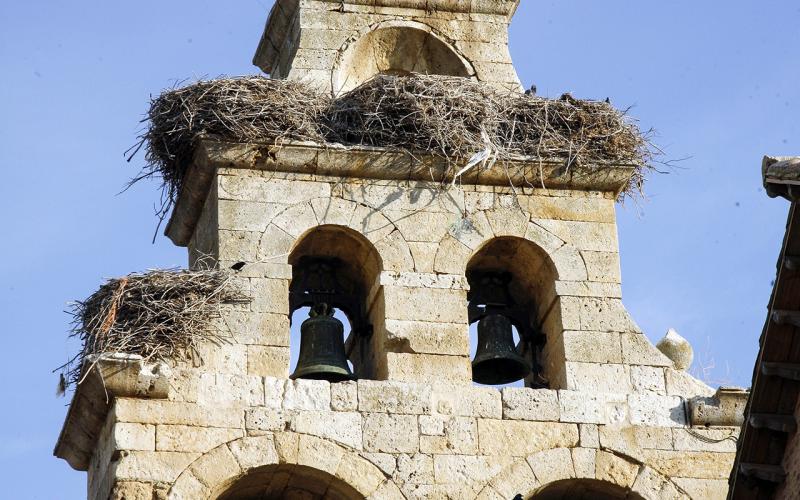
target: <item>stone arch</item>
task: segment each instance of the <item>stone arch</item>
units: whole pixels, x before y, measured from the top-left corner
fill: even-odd
[[[512,498],[519,494],[525,499],[540,500],[553,500],[573,497],[557,495],[570,492],[570,487],[574,485],[579,493],[582,486],[590,492],[595,491],[624,495],[617,498],[657,500],[688,499],[688,495],[671,480],[644,464],[630,457],[592,448],[552,448],[518,459],[488,481],[477,498]]]
[[[472,214],[440,240],[434,264],[435,271],[457,274],[463,272],[469,262],[479,250],[496,239],[502,237],[515,238],[529,242],[537,248],[543,262],[547,262],[553,272],[553,281],[560,280],[578,281],[587,279],[586,266],[578,250],[543,228],[528,220],[528,216],[519,209],[507,208],[482,211]]]
[[[249,436],[237,439],[221,445],[200,456],[181,473],[169,491],[168,498],[172,500],[239,500],[238,492],[246,492],[253,486],[250,481],[256,482],[260,479],[275,478],[275,474],[280,471],[298,474],[301,481],[315,481],[319,484],[327,483],[334,498],[370,498],[405,499],[397,485],[376,466],[362,457],[355,451],[326,439],[304,434],[286,431],[262,436]]]
[[[259,244],[258,257],[259,261],[273,263],[288,264],[290,253],[302,236],[321,226],[340,226],[358,233],[372,244],[380,257],[381,271],[412,271],[414,266],[412,255],[408,244],[394,223],[378,210],[343,198],[321,197],[290,206],[274,217],[262,235]]]
[[[350,90],[367,81],[379,73],[403,74],[412,72],[467,77],[474,77],[475,71],[470,62],[450,43],[430,26],[421,22],[405,20],[389,20],[372,25],[361,31],[340,49],[331,77],[331,82],[334,95]]]

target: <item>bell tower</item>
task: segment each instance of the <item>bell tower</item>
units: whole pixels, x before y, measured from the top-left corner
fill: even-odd
[[[475,131],[480,148],[468,153],[398,146],[395,124],[381,129],[377,120],[357,132],[326,134],[380,112],[342,100],[376,88],[373,103],[385,103],[413,81],[418,95],[441,80],[530,111],[539,106],[608,117],[612,108],[567,96],[555,101],[523,96],[508,50],[508,26],[519,0],[276,0],[253,62],[271,76],[230,85],[301,85],[327,104],[321,112],[353,113],[314,138],[209,135],[213,122],[186,141],[188,160],[173,171],[180,178],[166,236],[188,250],[190,268],[225,270],[250,301],[220,306],[219,328],[228,333],[224,341],[198,343],[191,359],[144,359],[134,353],[103,354],[86,364],[54,453],[88,475],[88,498],[242,500],[268,498],[414,499],[609,498],[724,498],[746,393],[729,389],[713,390],[687,373],[686,348],[657,350],[627,313],[622,301],[615,203],[641,170],[602,146],[584,160],[516,151],[500,157],[502,137],[518,143],[531,139],[517,127]],[[368,86],[377,77],[392,83],[391,91]],[[291,326],[293,312],[303,309],[312,313]],[[300,329],[300,346],[292,339],[292,329]],[[289,366],[293,351],[300,354],[297,366]],[[260,101],[261,114],[272,110]]]

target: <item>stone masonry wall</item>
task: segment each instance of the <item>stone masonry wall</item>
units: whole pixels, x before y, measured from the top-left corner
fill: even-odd
[[[724,499],[735,448],[736,428],[690,428],[686,403],[695,396],[710,396],[712,390],[678,369],[652,345],[623,309],[613,200],[611,194],[536,189],[514,194],[507,188],[468,186],[443,189],[437,184],[344,179],[240,169],[219,169],[189,249],[191,259],[214,263],[223,268],[245,262],[236,280],[254,298],[251,304],[226,306],[223,325],[231,331],[230,343],[202,346],[197,361],[172,367],[168,400],[116,398],[89,469],[89,499],[214,499],[238,479],[256,471],[269,471],[269,483],[288,488],[299,482],[292,471],[315,471],[317,484],[345,483],[367,498],[511,498],[518,493],[528,497],[554,481],[572,478],[596,479],[634,491],[646,498]],[[289,379],[288,289],[292,274],[288,256],[312,229],[325,225],[341,226],[364,236],[378,253],[382,267],[368,296],[372,312],[376,368],[367,379],[337,384]],[[471,383],[465,273],[470,258],[496,238],[514,238],[538,248],[538,260],[530,265],[543,289],[535,291],[541,321],[548,340],[544,358],[551,389],[474,387]],[[521,250],[515,259],[534,259]]]
[[[361,464],[367,472],[360,478],[347,477],[350,484],[367,497],[384,487],[378,498],[510,498],[519,493],[528,496],[547,483],[568,478],[595,478],[630,488],[648,498],[724,498],[736,444],[731,440],[707,443],[735,434],[735,429],[687,429],[682,406],[666,411],[645,396],[511,388],[453,387],[366,380],[333,384],[325,382],[236,375],[203,376],[198,387],[178,382],[172,401],[118,399],[109,417],[112,453],[117,455],[113,468],[118,498],[141,498],[122,495],[132,489],[150,492],[172,490],[172,498],[208,498],[220,486],[258,466],[281,463],[311,466],[341,478],[344,474],[342,457],[346,454],[372,465]],[[250,438],[261,438],[259,458],[236,456],[238,448]],[[295,455],[311,445],[327,452],[298,458],[281,447],[293,446]],[[205,457],[219,455],[221,448],[236,459],[220,463]]]

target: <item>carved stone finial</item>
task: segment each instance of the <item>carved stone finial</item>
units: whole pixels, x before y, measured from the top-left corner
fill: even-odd
[[[693,360],[693,350],[689,342],[679,334],[674,329],[670,328],[664,338],[657,343],[657,348],[665,355],[674,362],[675,369],[686,370],[691,364]]]

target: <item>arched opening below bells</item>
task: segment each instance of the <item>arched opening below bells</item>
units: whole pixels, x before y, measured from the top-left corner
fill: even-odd
[[[586,479],[571,479],[556,482],[548,485],[532,496],[531,495],[530,500],[644,500],[643,497],[627,488],[603,481]]]
[[[224,492],[217,496],[215,500],[282,500],[287,499],[308,500],[327,499],[350,500],[357,500],[365,498],[348,484],[341,480],[325,472],[306,466],[284,464],[286,465],[272,465],[255,469],[226,488]]]

